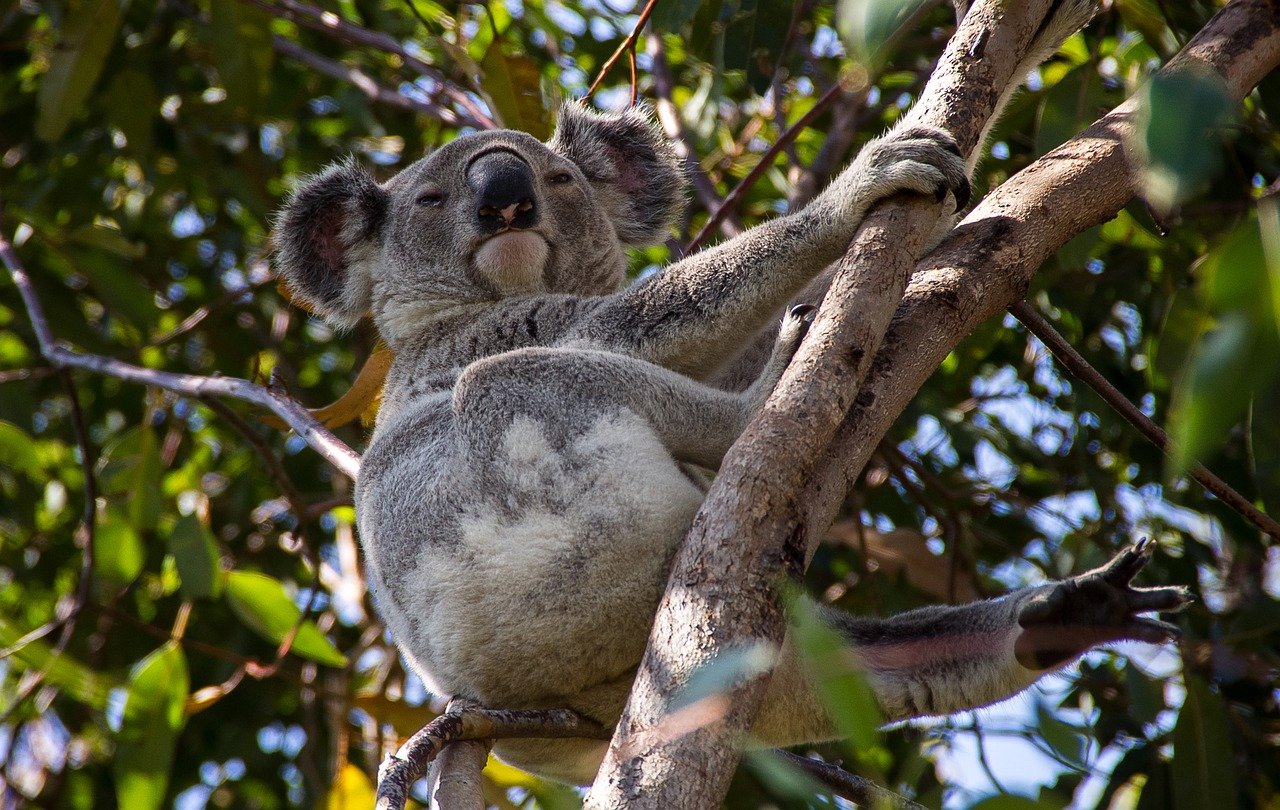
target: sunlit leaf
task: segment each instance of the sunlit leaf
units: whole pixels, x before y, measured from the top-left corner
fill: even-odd
[[[0,420],[0,464],[22,472],[33,482],[42,483],[45,479],[36,442],[14,424]]]
[[[227,573],[225,593],[228,605],[246,626],[268,641],[279,644],[298,622],[301,612],[290,597],[281,582],[264,574],[242,571],[232,571]],[[346,666],[347,660],[311,620],[303,622],[290,648],[292,652],[323,664],[337,667]]]
[[[517,787],[527,790],[537,801],[539,807],[545,810],[580,810],[583,805],[581,797],[569,787],[544,780],[508,765],[491,756],[482,774],[497,785],[504,788]]]
[[[29,642],[14,650],[7,659],[21,671],[43,672],[45,682],[57,687],[64,693],[84,704],[97,709],[105,708],[111,690],[119,683],[109,675],[95,671],[66,652],[55,653],[49,643],[42,639]],[[27,632],[0,616],[0,648],[8,648],[15,645]]]
[[[141,810],[161,807],[166,794],[177,740],[185,722],[184,710],[189,684],[186,657],[177,641],[170,641],[141,661],[131,670],[113,767],[119,806]]]
[[[99,511],[99,520],[94,533],[94,566],[95,584],[107,599],[112,593],[131,584],[141,573],[145,560],[145,547],[128,516],[121,510],[113,508]]]
[[[1204,296],[1217,316],[1215,327],[1204,336],[1194,353],[1175,402],[1170,431],[1178,448],[1170,462],[1171,473],[1180,474],[1194,461],[1206,460],[1214,448],[1224,443],[1230,429],[1244,419],[1252,395],[1280,376],[1280,368],[1273,361],[1280,349],[1280,340],[1275,326],[1263,249],[1256,219],[1243,223],[1224,244],[1209,253],[1196,268],[1203,281]]]
[[[508,55],[503,51],[502,44],[498,39],[489,48],[480,64],[483,72],[482,86],[496,108],[505,126],[526,131],[541,139],[548,137],[550,133],[549,116],[543,101],[541,86],[541,75],[537,62],[525,55]]]
[[[926,0],[840,0],[837,6],[837,29],[850,54],[865,64],[876,66],[885,58],[886,46],[907,20],[911,18]]]

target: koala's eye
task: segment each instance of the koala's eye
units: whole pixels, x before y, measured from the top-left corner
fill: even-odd
[[[554,174],[549,178],[549,182],[553,184],[564,184],[572,181],[572,175],[568,172],[559,172]]]
[[[445,202],[445,195],[442,191],[434,190],[429,190],[421,193],[416,200],[417,204],[421,206],[434,207],[439,207]]]

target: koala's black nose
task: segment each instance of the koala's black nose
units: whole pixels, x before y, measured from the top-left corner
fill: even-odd
[[[507,228],[524,229],[537,223],[533,177],[530,165],[512,152],[502,150],[484,154],[472,162],[467,173],[468,182],[477,194],[477,222],[485,231],[495,231]]]

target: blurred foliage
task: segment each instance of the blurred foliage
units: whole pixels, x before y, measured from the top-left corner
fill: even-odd
[[[1070,242],[1038,275],[1031,300],[1112,383],[1183,442],[1171,466],[1088,390],[1067,378],[1013,320],[985,324],[951,354],[908,409],[850,497],[846,517],[807,573],[808,592],[852,611],[879,614],[1008,588],[1098,564],[1127,539],[1148,534],[1161,544],[1148,581],[1190,583],[1199,597],[1179,648],[1095,653],[1057,687],[1024,698],[1018,722],[997,727],[980,715],[872,732],[861,679],[828,678],[828,691],[861,744],[816,750],[930,806],[1010,808],[1280,807],[1280,600],[1280,551],[1182,474],[1198,458],[1259,504],[1280,510],[1279,227],[1274,200],[1258,204],[1280,175],[1280,76],[1271,76],[1241,106],[1226,102],[1208,76],[1176,76],[1147,86],[1146,79],[1207,21],[1216,3],[1118,0],[1035,75],[998,127],[974,189],[992,188],[1134,93],[1145,101],[1139,153],[1154,209],[1137,203]],[[296,439],[239,404],[210,404],[88,373],[72,374],[76,399],[43,364],[15,288],[0,286],[0,807],[366,807],[380,754],[432,716],[430,698],[399,661],[363,586],[348,483]],[[348,153],[388,175],[431,148],[491,119],[545,135],[558,99],[582,95],[641,9],[603,0],[472,3],[260,0],[19,0],[0,8],[0,223],[29,269],[59,340],[154,369],[259,378],[270,371],[312,406],[339,398],[377,347],[370,329],[339,336],[282,300],[265,260],[272,213],[293,182]],[[917,91],[953,25],[949,9],[933,4],[658,0],[651,19],[663,47],[642,36],[636,57],[640,96],[654,99],[655,59],[670,67],[672,101],[701,171],[723,197],[852,64],[845,51],[868,55],[869,92],[839,94],[742,198],[739,214],[747,225],[787,209],[795,190],[897,119]],[[748,757],[731,790],[731,807],[831,806],[783,763],[762,754]],[[489,801],[498,808],[577,806],[577,795],[494,762],[487,771]],[[997,779],[1009,771],[983,754],[998,736],[1040,753],[1035,790],[1003,795]],[[708,217],[708,202],[700,198],[669,245],[634,256],[634,270],[666,261]],[[84,499],[96,487],[92,578],[80,611]],[[592,100],[613,109],[631,96],[624,57]],[[820,672],[831,651],[801,610],[797,629]],[[831,135],[841,114],[861,124],[851,143]],[[77,403],[89,428],[85,447],[73,429]],[[354,422],[339,433],[359,448],[364,430]]]

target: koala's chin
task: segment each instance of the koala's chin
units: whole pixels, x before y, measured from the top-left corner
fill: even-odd
[[[549,248],[544,238],[532,231],[510,231],[496,235],[484,242],[476,252],[473,260],[477,273],[504,294],[515,294],[541,291],[543,287],[544,272],[549,256]]]

